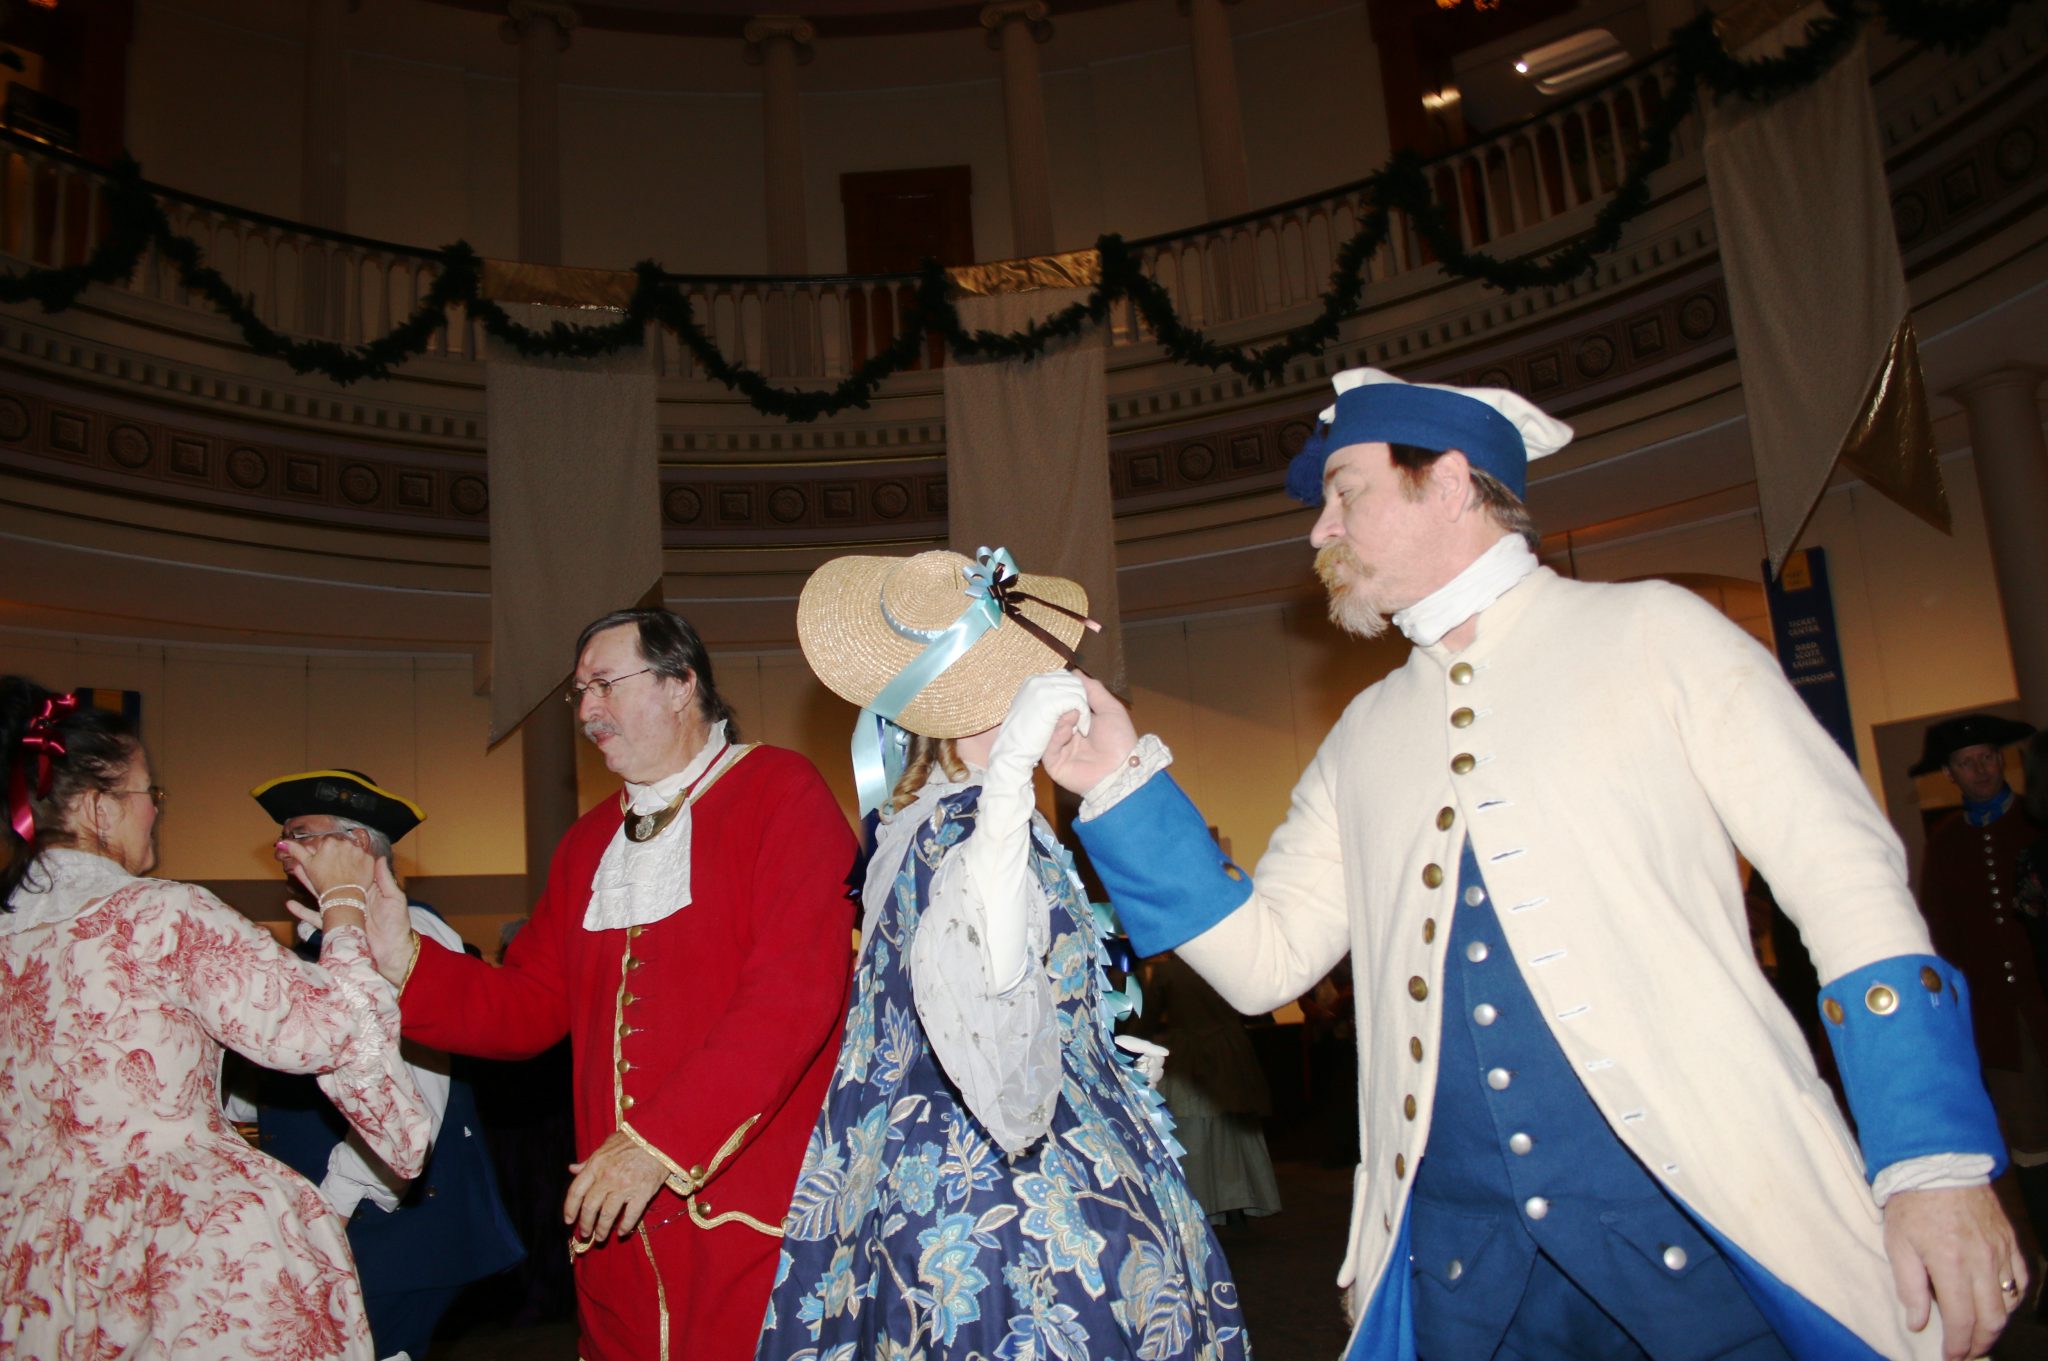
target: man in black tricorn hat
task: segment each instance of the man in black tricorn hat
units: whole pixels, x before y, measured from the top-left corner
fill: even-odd
[[[2015,888],[2018,855],[2038,834],[2006,780],[2004,749],[2033,735],[2033,725],[1981,712],[1938,721],[1927,729],[1923,754],[1909,772],[1917,776],[1943,769],[1962,795],[1962,806],[1930,827],[1921,869],[1919,898],[1938,951],[1961,969],[1971,986],[1973,1024],[1987,1089],[1993,1099],[2037,1242],[2048,1241],[2048,1032],[2048,1004]]]
[[[466,1283],[511,1266],[524,1252],[503,1206],[468,1082],[451,1077],[448,1055],[406,1041],[406,1059],[436,1121],[432,1151],[419,1178],[409,1184],[395,1177],[349,1130],[309,1076],[264,1074],[258,1113],[263,1148],[308,1178],[346,1219],[378,1357],[423,1358],[437,1322]],[[344,837],[388,865],[394,845],[425,819],[418,805],[354,770],[328,769],[281,776],[250,791],[290,841]],[[431,907],[408,896],[413,929],[457,952],[463,940]]]

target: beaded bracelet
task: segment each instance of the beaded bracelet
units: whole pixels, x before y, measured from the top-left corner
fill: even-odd
[[[353,890],[358,894],[367,895],[369,891],[368,886],[352,883],[345,883],[332,886],[318,895],[318,901],[323,909],[328,905],[327,900],[331,895],[342,893],[346,890]]]

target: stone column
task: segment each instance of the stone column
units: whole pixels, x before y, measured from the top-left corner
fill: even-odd
[[[554,265],[562,263],[559,119],[559,55],[567,49],[578,16],[571,5],[550,0],[509,0],[501,36],[519,47],[518,112],[518,256],[525,262]]]
[[[993,0],[979,13],[990,46],[1001,52],[1008,171],[1013,229],[1012,255],[1021,258],[1054,252],[1049,153],[1037,45],[1050,39],[1053,30],[1045,0]]]
[[[356,7],[355,0],[307,0],[304,51],[300,220],[310,225],[339,231],[346,228],[347,59],[343,30],[347,12]],[[299,258],[299,329],[311,336],[329,336],[331,323],[346,315],[347,265],[341,251],[316,238],[308,241]]]
[[[519,47],[518,116],[518,256],[525,262],[553,265],[562,263],[559,109],[559,55],[567,49],[578,16],[571,5],[543,0],[509,0],[502,36]],[[529,901],[536,901],[546,885],[548,870],[556,844],[578,816],[574,720],[568,705],[546,700],[520,727],[522,762],[526,875]]]
[[[306,10],[300,219],[308,224],[335,230],[346,229],[347,58],[343,32],[345,13],[357,7],[353,0],[307,0]]]
[[[2041,369],[2014,367],[1995,370],[1948,393],[1964,407],[2022,712],[2037,724],[2048,717],[2048,590],[2048,486],[2048,453],[2038,395],[2045,374]]]
[[[743,31],[747,62],[762,66],[767,269],[770,274],[801,274],[808,270],[806,205],[798,67],[810,63],[815,27],[801,17],[787,15],[761,15],[750,20]]]
[[[1226,7],[1237,0],[1181,0],[1181,9],[1190,21],[1197,114],[1207,215],[1212,221],[1249,212],[1251,204],[1239,95],[1231,33]]]

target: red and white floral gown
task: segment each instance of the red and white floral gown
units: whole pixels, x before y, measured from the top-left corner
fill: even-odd
[[[251,1358],[272,1361],[375,1357],[343,1224],[312,1185],[245,1142],[223,1116],[218,1091],[223,1045],[275,1070],[320,1073],[319,1084],[396,1173],[416,1176],[429,1143],[429,1117],[399,1051],[399,1017],[394,992],[375,972],[361,928],[328,931],[319,967],[305,963],[203,888],[131,876],[97,854],[48,850],[0,917],[0,1360],[109,1361],[113,1358]]]

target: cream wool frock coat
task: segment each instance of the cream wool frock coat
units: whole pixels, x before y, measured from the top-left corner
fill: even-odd
[[[1339,1278],[1360,1315],[1387,1269],[1412,1183],[1395,1166],[1414,1167],[1428,1143],[1442,1018],[1439,999],[1462,841],[1469,836],[1520,970],[1565,1055],[1616,1135],[1673,1194],[1789,1286],[1890,1357],[1939,1357],[1940,1327],[1907,1332],[1860,1153],[1797,1028],[1754,961],[1734,849],[1760,868],[1798,928],[1824,982],[1879,959],[1931,952],[1927,933],[1907,886],[1902,848],[1858,776],[1757,644],[1690,592],[1662,583],[1588,585],[1540,568],[1480,615],[1476,641],[1455,656],[1442,645],[1415,649],[1404,666],[1354,699],[1297,785],[1245,905],[1179,949],[1241,1011],[1267,1011],[1303,993],[1348,951],[1357,985],[1361,1139],[1347,1256]]]

